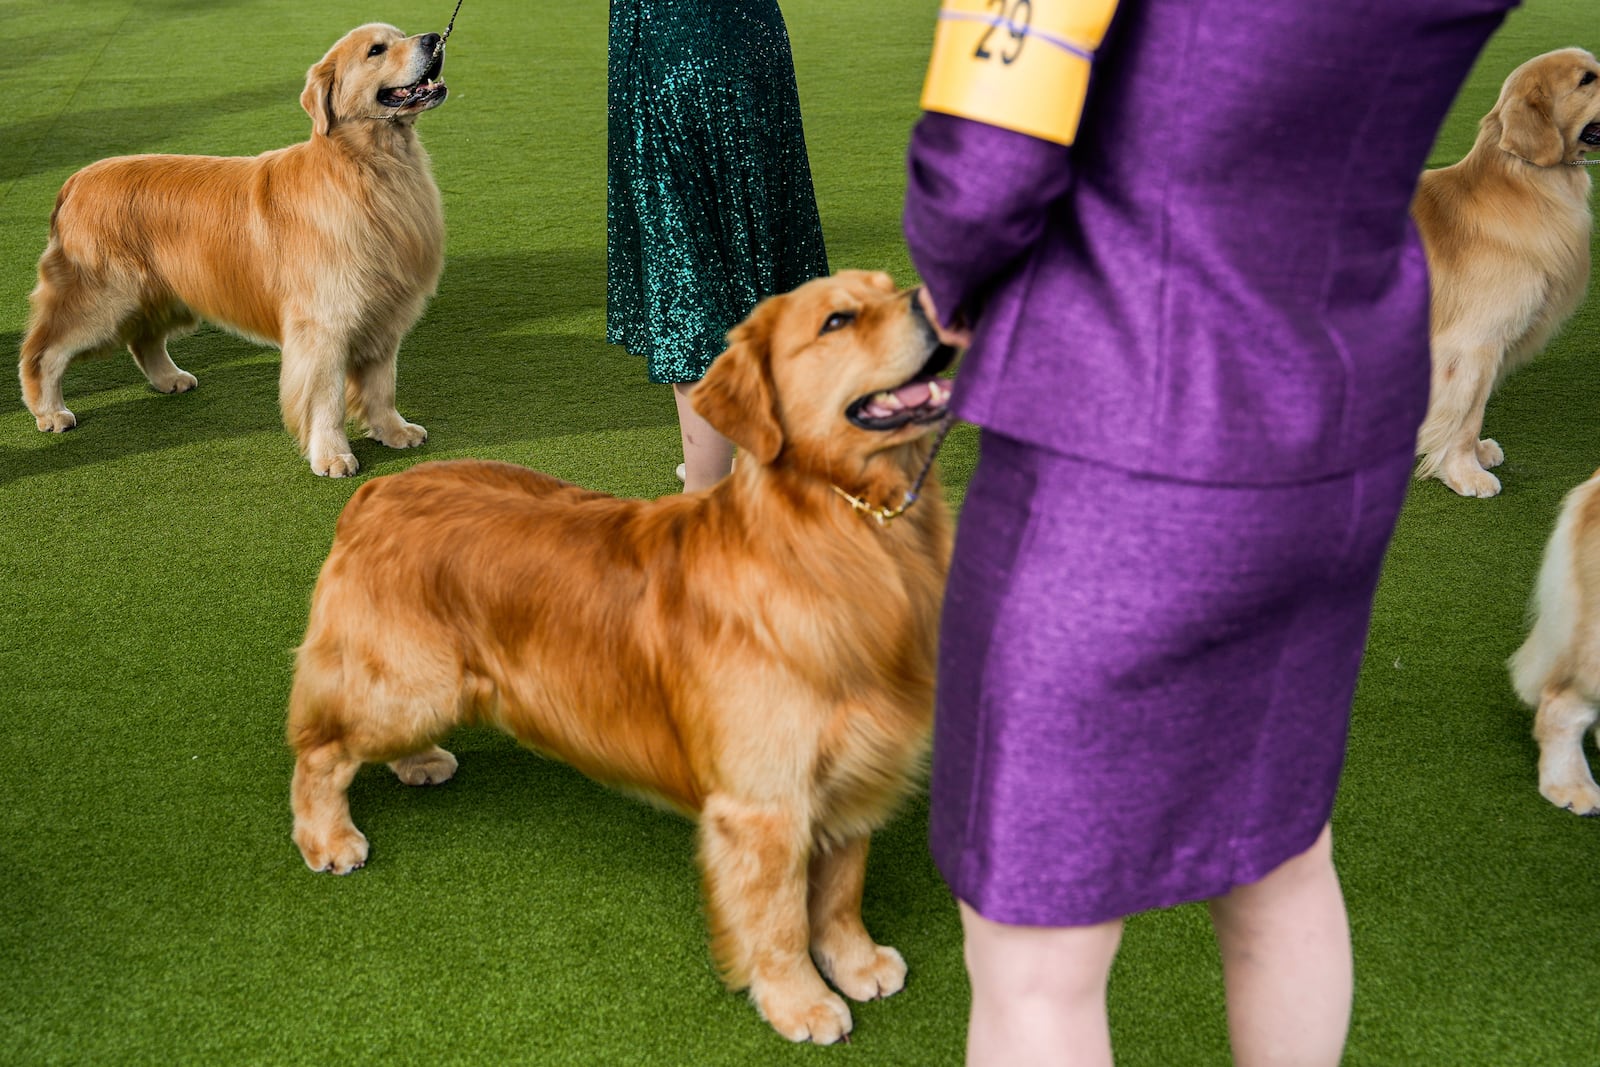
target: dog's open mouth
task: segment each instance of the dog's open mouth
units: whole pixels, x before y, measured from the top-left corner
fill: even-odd
[[[1586,145],[1596,148],[1600,148],[1600,121],[1586,126],[1581,133],[1579,139]]]
[[[888,431],[913,423],[935,423],[946,415],[953,390],[949,382],[940,380],[936,377],[953,362],[956,352],[951,346],[938,345],[924,365],[908,382],[892,389],[878,391],[856,399],[846,411],[846,418],[857,427],[873,431]]]
[[[411,85],[386,88],[379,91],[377,98],[380,105],[389,108],[416,110],[434,106],[443,101],[448,91],[444,83],[437,80],[442,70],[444,58],[442,49],[437,51],[421,78]]]

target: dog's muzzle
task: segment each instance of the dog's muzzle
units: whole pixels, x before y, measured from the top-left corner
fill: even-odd
[[[421,110],[441,104],[449,92],[443,81],[438,81],[444,62],[444,50],[440,47],[442,39],[439,34],[431,33],[418,36],[416,47],[431,57],[419,80],[409,85],[382,89],[378,94],[378,102],[385,107],[414,111]]]

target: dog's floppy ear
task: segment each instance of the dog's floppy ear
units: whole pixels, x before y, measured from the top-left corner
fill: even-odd
[[[326,136],[334,123],[333,103],[336,65],[333,56],[327,56],[309,69],[300,101],[303,108],[312,119],[314,134]]]
[[[706,374],[690,393],[690,401],[695,410],[718,430],[762,464],[769,464],[780,454],[784,441],[769,370],[768,316],[758,311],[728,334],[730,347],[716,358]]]
[[[1535,82],[1524,89],[1512,91],[1500,109],[1502,131],[1499,146],[1502,150],[1539,166],[1554,166],[1562,161],[1564,154],[1564,139],[1555,122],[1552,101],[1546,88]]]

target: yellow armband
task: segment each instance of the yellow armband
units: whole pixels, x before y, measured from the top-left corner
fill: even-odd
[[[1062,144],[1071,144],[1076,134],[1088,86],[1091,63],[1117,7],[1117,0],[943,0],[921,105],[923,109],[960,116]]]

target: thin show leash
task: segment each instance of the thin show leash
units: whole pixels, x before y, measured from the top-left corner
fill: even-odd
[[[448,24],[446,30],[436,46],[434,52],[434,57],[437,58],[443,51],[448,38],[453,30],[453,26],[461,6],[462,0],[458,0]]]
[[[932,448],[926,462],[909,489],[899,507],[893,509],[880,505],[874,505],[849,493],[834,483],[830,483],[831,488],[849,503],[853,510],[870,516],[876,520],[880,526],[885,526],[906,512],[916,501],[927,476],[930,472],[936,456],[953,423],[953,417],[947,413],[942,419]]]

